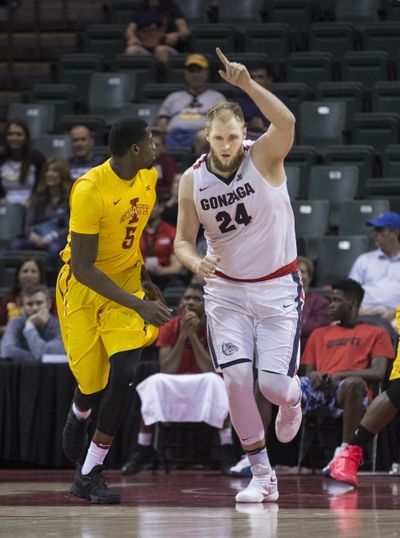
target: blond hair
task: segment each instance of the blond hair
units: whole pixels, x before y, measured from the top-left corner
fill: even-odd
[[[224,101],[217,104],[210,108],[207,114],[206,128],[209,132],[211,125],[211,123],[217,118],[225,122],[229,121],[231,118],[235,118],[244,128],[245,122],[242,110],[240,106],[236,103],[231,101]]]

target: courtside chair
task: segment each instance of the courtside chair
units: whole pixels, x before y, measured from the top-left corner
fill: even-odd
[[[341,203],[345,200],[352,200],[356,196],[358,189],[358,168],[355,166],[340,166],[318,165],[311,168],[308,196],[308,200],[313,200],[324,199],[329,201],[330,208],[329,213],[329,226],[336,227],[340,224],[339,214]]]
[[[363,200],[346,200],[341,203],[339,213],[339,235],[372,235],[373,231],[373,227],[365,225],[367,222],[376,218],[383,213],[390,210],[389,200],[368,199]]]
[[[318,241],[318,250],[316,282],[317,286],[331,285],[335,282],[348,277],[349,272],[354,262],[358,256],[368,251],[369,241],[367,235],[342,235],[338,236],[327,236],[321,237]]]
[[[375,151],[373,146],[367,145],[362,145],[350,144],[352,145],[332,146],[328,148],[324,156],[324,164],[335,165],[356,165],[359,171],[358,197],[363,197],[365,190],[365,181],[369,178],[374,176],[375,156]]]
[[[298,139],[300,144],[313,145],[319,154],[323,154],[329,146],[336,144],[342,144],[344,141],[344,132],[346,124],[346,104],[341,101],[305,101],[300,104],[299,113],[299,118]]]
[[[7,121],[15,119],[20,119],[24,120],[28,127],[30,132],[31,139],[36,140],[40,135],[52,132],[54,125],[54,120],[55,108],[53,104],[41,103],[42,104],[32,103],[11,103],[8,108],[7,115]]]

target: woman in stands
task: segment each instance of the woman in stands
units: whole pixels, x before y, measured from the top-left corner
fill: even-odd
[[[65,246],[68,232],[69,210],[69,194],[72,183],[68,162],[62,157],[50,157],[45,161],[36,191],[33,197],[26,216],[26,231],[24,237],[16,239],[9,245],[12,250],[30,249],[47,250],[49,265],[56,268],[59,258],[59,253]]]
[[[35,189],[45,158],[41,153],[33,148],[28,127],[22,120],[15,119],[8,122],[5,127],[4,144],[4,148],[0,154],[0,201],[5,201],[9,203],[19,203],[25,206],[29,205],[31,196]]]

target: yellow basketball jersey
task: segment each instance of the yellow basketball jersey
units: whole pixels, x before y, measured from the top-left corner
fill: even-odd
[[[400,337],[399,339],[397,353],[395,360],[394,360],[391,372],[389,379],[391,381],[400,378]],[[396,324],[399,335],[400,335],[400,304],[396,312]]]
[[[136,176],[129,181],[120,179],[111,168],[109,159],[105,163],[90,170],[73,184],[70,199],[70,231],[81,234],[99,234],[98,256],[95,265],[106,274],[118,273],[134,266],[138,261],[142,261],[139,244],[141,235],[146,225],[156,199],[156,192],[157,172],[155,168],[140,170]],[[71,236],[69,233],[67,245],[60,255],[63,261],[68,262],[71,256],[70,243]]]

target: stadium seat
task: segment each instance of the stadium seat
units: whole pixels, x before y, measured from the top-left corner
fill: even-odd
[[[367,235],[341,235],[339,236],[327,236],[321,237],[318,241],[318,252],[316,278],[316,285],[321,286],[328,285],[347,277],[353,263],[358,256],[368,251],[369,241]]]
[[[134,99],[135,87],[133,83],[133,77],[127,73],[110,72],[104,73],[94,73],[91,78],[88,101],[89,107],[89,112],[94,115],[103,116],[108,124],[112,123],[117,119],[125,115],[124,106]]]
[[[360,82],[366,90],[371,90],[376,82],[388,79],[388,65],[389,57],[387,52],[383,51],[352,51],[345,53],[342,63],[342,80],[347,81]]]
[[[372,145],[377,154],[383,154],[387,145],[400,143],[400,114],[385,112],[387,113],[366,113],[356,114],[353,120],[351,131],[352,142],[355,144],[363,144]]]
[[[317,86],[316,95],[316,100],[339,101],[344,101],[346,104],[346,127],[350,127],[351,119],[356,113],[362,113],[365,109],[365,104],[366,96],[363,85],[358,82],[323,82]]]
[[[287,59],[292,47],[291,33],[291,29],[288,24],[280,23],[261,23],[259,24],[250,24],[245,28],[244,47],[245,52],[259,53],[263,53],[267,54],[270,60],[279,67],[286,63]]]
[[[395,177],[391,177],[371,178],[366,181],[365,187],[366,195],[370,199],[383,199],[388,201],[390,205],[390,210],[400,214],[400,180],[399,175]]]
[[[382,81],[375,84],[371,94],[372,96],[372,112],[400,113],[400,81]]]
[[[295,31],[297,35],[297,45],[300,46],[304,43],[306,35],[312,22],[313,12],[312,13],[313,8],[311,0],[271,0],[263,3],[267,10],[268,21],[272,23],[284,23],[289,25],[291,29]]]
[[[133,20],[134,15],[136,11],[142,4],[142,0],[112,0],[109,4],[111,23],[114,24],[126,26],[129,22]]]
[[[305,83],[310,88],[315,91],[320,83],[333,80],[333,55],[328,52],[296,52],[289,55],[287,66],[287,82]]]
[[[327,232],[329,220],[329,202],[326,200],[292,200],[292,206],[295,217],[296,235],[296,239],[301,239],[304,245],[304,249],[303,254],[312,259],[315,259],[317,255],[318,239]]]
[[[160,105],[165,98],[171,93],[177,91],[185,90],[186,88],[185,84],[171,83],[161,83],[163,84],[155,83],[147,83],[143,85],[142,91],[143,95],[143,99],[145,103],[156,103]]]
[[[238,2],[232,2],[232,0],[218,0],[219,12],[219,18],[222,23],[231,25],[240,30],[242,30],[244,26],[253,23],[261,22],[261,0],[249,0]]]
[[[300,103],[309,98],[311,93],[305,83],[286,82],[288,83],[273,83],[271,90],[276,96],[286,98],[290,103],[290,107],[293,113],[297,116],[300,107]]]
[[[207,87],[215,91],[222,93],[228,101],[229,100],[236,101],[240,94],[240,90],[237,87],[225,82],[216,82],[212,83],[209,83]]]
[[[2,286],[10,288],[13,286],[15,278],[15,271],[21,261],[25,258],[32,257],[40,260],[43,267],[47,267],[48,263],[46,251],[36,250],[21,250],[19,251],[0,251],[0,279]]]
[[[104,158],[104,160],[108,159],[110,156],[110,150],[108,146],[104,145],[96,145],[93,149],[93,155],[99,156]]]
[[[179,6],[181,10],[188,22],[190,27],[196,24],[208,23],[206,8],[205,7],[204,0],[175,0],[175,3]]]
[[[363,34],[363,48],[365,51],[374,50],[379,50],[386,51],[391,59],[396,59],[400,49],[400,34],[399,23],[388,20],[387,21],[368,24],[364,27]]]
[[[25,208],[22,204],[2,203],[0,206],[0,249],[7,249],[11,240],[15,239],[18,235],[23,234],[25,217]],[[2,280],[2,286],[6,285]]]
[[[343,143],[344,139],[343,135],[346,124],[346,104],[341,101],[305,101],[300,104],[299,117],[298,139],[300,144],[313,145],[316,149],[318,153],[322,154],[330,145]]]
[[[383,0],[383,4],[382,9],[384,13],[386,21],[400,21],[400,2],[397,0]]]
[[[335,15],[337,21],[344,21],[352,23],[358,26],[362,26],[370,22],[378,20],[378,11],[380,7],[380,0],[357,0],[357,2],[353,2],[348,0],[336,0]]]
[[[308,200],[328,200],[330,205],[329,218],[329,225],[335,227],[339,226],[339,211],[341,202],[345,200],[351,200],[356,196],[358,188],[358,170],[356,166],[342,166],[318,165],[311,168],[308,196]]]
[[[338,62],[343,59],[345,53],[350,50],[354,50],[356,45],[356,36],[354,27],[350,24],[337,22],[319,22],[311,25],[309,36],[309,47],[311,51],[323,51],[331,53]]]
[[[54,105],[54,129],[57,131],[60,125],[61,117],[66,114],[72,114],[76,112],[77,94],[77,86],[75,85],[56,83],[48,83],[44,84],[35,84],[30,93],[31,101],[37,103],[50,104]]]
[[[92,24],[86,28],[84,36],[84,52],[91,53],[102,54],[110,63],[116,55],[124,51],[125,44],[124,39],[125,29],[125,25],[115,24]]]
[[[139,117],[145,121],[149,126],[153,126],[157,117],[158,112],[159,108],[159,103],[148,103],[142,102],[144,103],[135,103],[129,105],[129,113],[133,116]]]
[[[120,54],[115,57],[111,65],[111,70],[115,72],[127,73],[134,76],[132,82],[136,87],[136,91],[133,97],[136,101],[140,102],[143,99],[142,88],[145,83],[156,83],[158,80],[158,61],[154,56],[146,55],[130,55]],[[136,81],[140,81],[140,83],[136,85]]]
[[[341,203],[339,213],[339,235],[368,235],[372,233],[373,227],[366,226],[366,222],[375,219],[381,214],[390,209],[389,202],[386,200],[375,200],[368,199],[364,200],[346,200]]]
[[[392,177],[400,177],[400,144],[398,145],[388,145],[385,149],[383,156],[383,176]]]
[[[62,117],[61,122],[61,131],[63,132],[68,131],[74,126],[78,124],[87,126],[91,131],[95,141],[96,145],[101,145],[105,144],[107,135],[108,129],[105,119],[101,116],[85,114],[79,115],[66,115]]]
[[[69,134],[44,134],[37,138],[35,142],[35,148],[44,154],[46,157],[59,156],[63,157],[67,159],[71,156],[71,149],[70,138]]]
[[[294,166],[298,166],[300,169],[300,189],[299,196],[302,198],[306,198],[308,190],[308,183],[311,166],[315,164],[317,157],[317,152],[313,146],[294,145],[285,159],[285,165]]]
[[[54,124],[54,104],[16,103],[10,103],[7,113],[7,121],[14,119],[23,119],[28,126],[32,140],[36,140],[40,135],[52,132]]]
[[[299,196],[300,188],[300,167],[296,166],[292,166],[288,165],[289,166],[285,166],[285,169],[287,181],[287,187],[291,200],[293,200]]]
[[[364,194],[364,185],[366,180],[374,175],[375,154],[374,147],[367,145],[359,145],[351,144],[353,145],[333,146],[329,147],[324,156],[324,164],[335,165],[356,165],[359,171],[358,196],[363,198]]]
[[[235,51],[236,45],[236,34],[235,30],[232,26],[225,24],[217,23],[215,24],[197,24],[192,27],[191,44],[192,50],[201,53],[207,53],[215,55],[215,48],[217,44],[222,49],[224,53],[229,53]]]
[[[104,56],[100,54],[80,53],[75,53],[71,54],[64,54],[56,65],[58,82],[64,84],[72,84],[77,86],[77,99],[82,103],[87,103],[89,86],[91,75],[95,72],[101,71],[105,68],[106,60]]]

